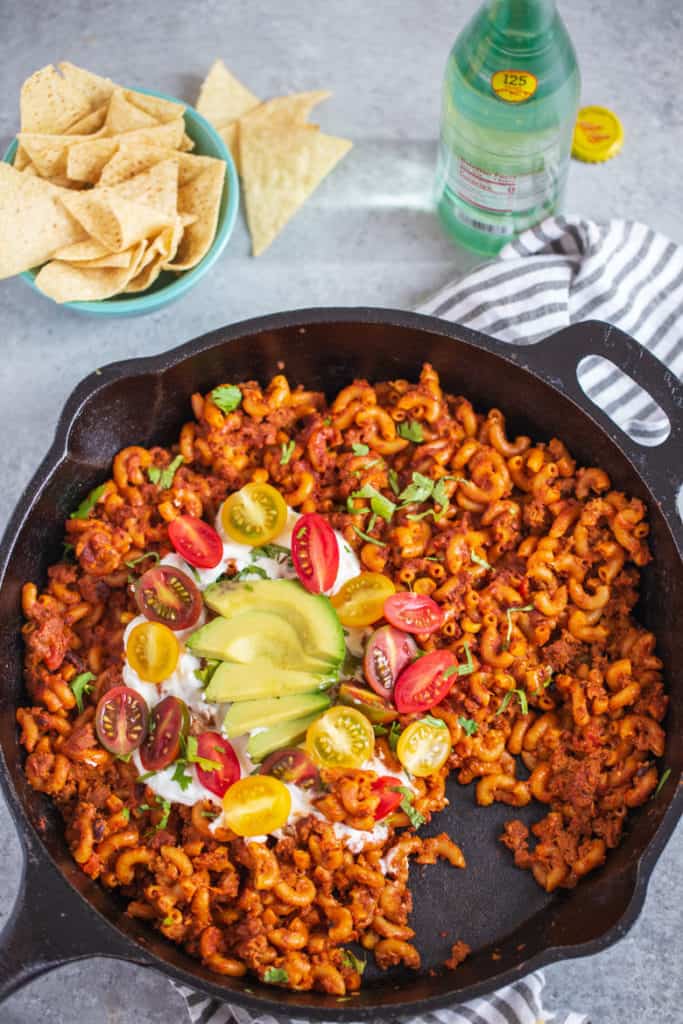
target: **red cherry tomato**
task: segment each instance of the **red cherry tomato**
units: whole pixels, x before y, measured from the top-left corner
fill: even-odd
[[[223,545],[220,537],[214,528],[199,518],[191,515],[181,515],[169,523],[168,532],[170,540],[178,554],[194,567],[206,569],[213,568],[218,565],[223,556]]]
[[[396,681],[393,694],[394,703],[399,712],[403,714],[426,711],[440,703],[451,689],[457,677],[457,662],[452,652],[441,650],[425,655],[404,670]]]
[[[111,753],[124,756],[141,746],[147,732],[148,710],[145,700],[134,689],[124,686],[117,686],[107,691],[97,705],[95,720],[96,732],[102,746]]]
[[[303,788],[311,788],[318,782],[319,774],[317,767],[303,750],[296,748],[284,748],[273,753],[264,761],[260,768],[260,773],[278,778],[285,783],[295,783]]]
[[[222,798],[233,783],[240,779],[241,771],[239,760],[230,742],[216,732],[205,732],[198,737],[197,750],[198,756],[217,763],[220,767],[209,770],[197,765],[197,778],[204,787],[216,795]]]
[[[366,647],[363,666],[366,679],[375,692],[386,699],[390,698],[396,681],[399,675],[414,659],[418,652],[417,645],[411,636],[391,626],[383,626],[372,634]]]
[[[146,771],[159,771],[167,767],[177,759],[180,753],[182,740],[186,738],[189,727],[189,711],[184,701],[174,696],[168,696],[158,703],[152,711],[148,736],[140,750],[140,760]]]
[[[148,619],[165,624],[174,630],[183,630],[193,626],[199,617],[202,607],[202,597],[197,587],[187,574],[171,566],[159,565],[150,569],[141,576],[135,587],[135,599],[142,614]]]
[[[444,619],[444,613],[442,609],[433,599],[426,595],[410,592],[401,592],[388,597],[384,606],[384,616],[392,626],[410,633],[421,634],[434,632],[442,627]]]
[[[371,784],[371,789],[380,795],[380,799],[374,814],[375,820],[378,821],[384,819],[395,810],[400,804],[402,797],[401,793],[394,791],[403,784],[400,780],[391,776],[381,776]]]
[[[309,592],[317,594],[330,590],[335,581],[339,566],[339,549],[336,536],[327,521],[318,513],[307,513],[298,520],[293,530],[291,548],[292,557],[299,580]]]

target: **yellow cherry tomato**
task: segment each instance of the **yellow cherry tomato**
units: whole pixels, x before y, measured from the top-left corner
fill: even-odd
[[[228,497],[221,507],[221,520],[224,529],[231,539],[239,543],[258,546],[268,543],[281,533],[286,524],[288,508],[281,494],[269,484],[253,482],[246,485]]]
[[[245,837],[268,834],[281,827],[287,822],[291,808],[291,795],[285,784],[276,778],[265,775],[253,775],[237,781],[228,789],[223,798],[223,813],[226,826],[239,836]]]
[[[447,759],[451,751],[451,737],[447,726],[436,726],[423,719],[411,723],[401,734],[397,744],[396,753],[402,765],[412,776],[425,777],[433,774],[439,770]]]
[[[363,572],[346,582],[336,594],[332,596],[331,601],[342,624],[348,627],[364,627],[372,624],[382,617],[385,600],[395,593],[395,587],[390,578],[381,573]]]
[[[306,743],[309,754],[318,765],[324,767],[340,767],[359,768],[363,762],[372,757],[375,742],[374,731],[370,722],[361,712],[354,708],[343,706],[335,706],[327,711],[318,719],[310,725],[307,732]]]
[[[138,625],[130,632],[126,646],[126,656],[129,663],[136,673],[146,682],[160,683],[174,672],[179,658],[179,646],[177,638],[169,627],[157,622],[150,621]]]

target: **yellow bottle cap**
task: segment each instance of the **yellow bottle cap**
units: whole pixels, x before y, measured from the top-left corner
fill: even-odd
[[[622,148],[624,136],[623,127],[618,117],[609,109],[598,106],[589,106],[579,110],[573,136],[572,154],[575,158],[588,162],[603,162],[616,155]]]

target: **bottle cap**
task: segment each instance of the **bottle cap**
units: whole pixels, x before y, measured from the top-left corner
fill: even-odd
[[[622,148],[624,136],[623,128],[618,116],[608,109],[600,106],[592,106],[579,109],[573,137],[572,156],[586,162],[603,162],[616,155]]]

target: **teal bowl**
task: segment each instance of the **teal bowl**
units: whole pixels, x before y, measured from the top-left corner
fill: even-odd
[[[222,139],[210,123],[193,108],[185,105],[184,115],[186,132],[195,144],[192,154],[218,158],[226,162],[226,178],[221,199],[216,234],[209,250],[197,266],[188,271],[177,273],[165,270],[147,290],[134,296],[123,295],[97,301],[69,302],[55,304],[81,313],[112,317],[139,315],[156,311],[189,291],[210,270],[225,248],[233,230],[239,205],[239,181],[235,166],[229,151]],[[50,301],[34,284],[37,271],[31,270],[19,275],[39,294]],[[2,157],[4,162],[12,164],[18,145],[15,139]],[[153,90],[135,89],[140,93],[180,103],[184,102]]]

